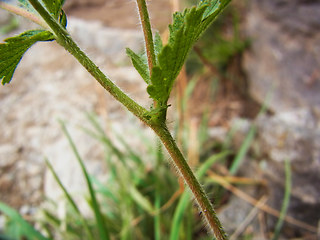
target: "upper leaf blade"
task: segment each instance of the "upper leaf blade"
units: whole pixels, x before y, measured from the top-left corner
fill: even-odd
[[[62,9],[63,3],[64,5],[65,0],[42,0],[42,1],[46,8],[49,13],[52,14],[55,19],[58,20],[61,25],[65,28],[67,24],[67,18],[65,13]]]
[[[185,61],[188,54],[194,43],[198,40],[201,35],[213,21],[216,17],[227,5],[232,0],[203,0],[197,6],[180,13],[180,12],[175,13],[173,17],[173,23],[169,26],[170,34],[168,44],[164,46],[157,56],[157,65],[153,68],[151,76],[151,83],[148,87],[148,92],[151,98],[158,102],[158,107],[166,107],[169,96],[175,80],[177,77]]]
[[[53,35],[49,31],[41,30],[31,30],[23,33],[17,36],[10,38],[6,39],[4,43],[0,43],[0,79],[3,85],[10,82],[13,76],[15,70],[17,66],[22,58],[24,54],[32,45],[38,41],[50,41],[54,39]]]
[[[42,0],[42,1],[47,9],[56,19],[58,18],[60,14],[61,8],[64,2],[64,0]]]
[[[131,59],[133,65],[136,69],[140,75],[144,80],[147,84],[150,84],[150,76],[147,60],[143,55],[139,55],[132,51],[131,49],[127,48],[126,51],[127,54]]]
[[[215,12],[218,8],[220,4],[217,3],[220,1],[216,0],[214,1],[208,0],[202,0],[199,4],[198,6],[200,7],[206,5],[207,5],[207,7],[203,15],[203,20],[211,15],[215,13]]]

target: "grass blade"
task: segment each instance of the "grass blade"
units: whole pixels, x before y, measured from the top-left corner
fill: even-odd
[[[157,240],[161,240],[161,233],[160,216],[160,211],[161,199],[161,195],[159,190],[159,186],[157,186],[155,198],[155,206],[156,212],[154,218],[154,223],[155,235],[154,239]]]
[[[60,180],[52,166],[50,162],[46,159],[45,160],[47,165],[55,180],[58,184],[62,190],[69,203],[78,215],[80,218],[84,227],[87,232],[90,239],[93,240],[94,240],[94,238],[91,231],[90,230],[86,220],[85,219],[82,215],[78,207],[73,199],[69,193]]]
[[[103,143],[121,160],[124,158],[124,154],[115,146],[110,138],[106,135],[104,130],[97,120],[98,119],[94,116],[96,115],[88,114],[87,117],[90,122],[94,128],[96,132],[97,133],[95,133],[87,128],[81,127],[84,131],[85,132],[94,138]]]
[[[290,201],[291,189],[292,185],[291,172],[291,168],[290,163],[288,159],[286,159],[285,164],[285,190],[284,197],[281,209],[279,218],[275,228],[274,237],[271,239],[276,240],[278,239],[284,222],[289,205]]]
[[[129,192],[133,201],[139,206],[146,211],[151,215],[155,212],[155,210],[153,206],[147,198],[142,195],[134,185],[132,185],[129,190]]]
[[[96,192],[99,193],[103,194],[106,198],[112,199],[115,203],[119,203],[119,198],[118,200],[114,194],[113,194],[111,190],[110,190],[102,183],[96,178],[94,176],[90,176],[90,180],[96,187]]]
[[[239,168],[242,161],[248,151],[253,140],[257,129],[257,127],[254,123],[250,128],[248,134],[245,139],[237,155],[230,168],[230,174],[233,175],[237,172],[238,168]],[[257,118],[262,115],[267,111],[267,106],[270,100],[271,96],[271,92],[269,92],[266,97],[260,110],[256,118]],[[236,130],[235,128],[234,131]]]
[[[45,237],[38,231],[25,220],[22,217],[17,211],[12,208],[1,202],[0,203],[0,211],[2,212],[10,218],[14,223],[14,230],[15,228],[14,235],[14,239],[20,239],[39,240],[49,240],[49,239]]]
[[[206,172],[212,165],[218,161],[223,159],[229,155],[231,153],[227,151],[225,151],[218,154],[215,154],[210,157],[203,163],[201,165],[197,171],[196,172],[196,176],[201,180],[204,176]]]
[[[179,239],[179,236],[180,228],[183,218],[184,214],[186,209],[189,204],[190,199],[190,195],[189,192],[184,192],[180,198],[180,199],[175,211],[171,227],[170,238],[170,240],[175,240]]]
[[[88,189],[90,194],[92,205],[97,223],[99,232],[100,239],[103,240],[108,240],[110,239],[108,230],[103,218],[100,208],[95,195],[95,190],[94,190],[90,180],[89,175],[87,171],[83,161],[71,137],[64,124],[61,122],[62,127],[63,131],[67,137],[67,138],[72,149],[81,167],[81,168],[86,180]]]
[[[236,156],[230,168],[230,174],[233,175],[236,173],[240,166],[244,158],[248,151],[253,140],[255,136],[256,130],[256,126],[254,125],[252,125],[244,141],[241,146],[241,147]]]

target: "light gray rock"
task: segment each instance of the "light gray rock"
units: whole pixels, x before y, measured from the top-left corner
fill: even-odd
[[[263,117],[258,120],[258,140],[261,147],[261,154],[267,158],[265,172],[274,180],[281,180],[284,170],[284,162],[286,159],[290,161],[293,173],[293,196],[297,198],[306,204],[315,205],[320,205],[320,191],[319,193],[320,179],[320,130],[317,119],[313,116],[312,112],[305,110],[301,110],[277,115],[271,118]]]
[[[251,0],[247,16],[246,29],[248,36],[252,40],[251,50],[246,54],[244,64],[246,70],[249,78],[250,86],[250,94],[261,103],[265,100],[266,96],[269,92],[273,95],[269,103],[270,109],[276,112],[288,111],[301,107],[313,107],[320,113],[320,100],[319,96],[320,88],[320,17],[320,1],[316,0],[303,1],[299,0]]]
[[[292,191],[288,215],[316,227],[320,219],[320,193],[319,189],[320,183],[320,134],[319,121],[311,111],[303,109],[276,115],[270,118],[264,116],[258,120],[258,128],[259,130],[257,140],[260,146],[260,156],[264,156],[261,160],[265,163],[263,170],[267,178],[271,197],[270,204],[275,208],[280,210],[284,192],[284,161],[289,160],[292,171]]]
[[[116,64],[122,63],[128,60],[125,49],[128,47],[137,52],[142,49],[143,40],[143,36],[141,31],[137,30],[126,29],[126,30],[107,27],[98,21],[85,21],[80,19],[74,18],[70,18],[68,25],[68,30],[77,42],[84,48],[88,51],[97,51],[105,57],[111,60]]]
[[[232,193],[228,202],[219,212],[219,217],[222,223],[230,237],[237,231],[241,230],[239,234],[243,233],[248,227],[253,234],[255,240],[262,239],[259,234],[259,227],[258,214],[260,210],[252,212],[254,206],[247,201],[247,199],[241,198],[233,194]],[[251,158],[245,158],[243,164],[246,167],[241,168],[238,173],[240,176],[249,177],[257,181],[257,183],[261,180],[261,176],[257,170],[257,163],[253,162]],[[243,186],[239,185],[235,186],[246,194],[254,198],[259,199],[262,197],[261,193],[262,193],[260,184],[252,184],[254,185]],[[240,239],[237,237],[233,236],[232,240],[233,239]],[[247,222],[245,225],[241,226],[245,221]],[[250,219],[249,221],[248,217],[251,213]]]
[[[292,186],[291,197],[288,215],[294,218],[314,226],[317,226],[320,216],[320,193],[319,189],[320,183],[320,122],[314,112],[307,109],[299,109],[294,111],[279,113],[272,116],[261,115],[255,122],[256,128],[256,136],[252,144],[246,159],[241,168],[239,174],[246,177],[263,179],[267,181],[269,199],[267,204],[280,211],[283,200],[285,177],[285,161],[289,160],[292,171]],[[239,143],[243,142],[248,132],[248,121],[234,121],[238,126],[242,126],[235,134],[233,142],[237,150],[241,147]],[[269,216],[269,227],[272,232],[277,219]],[[297,232],[302,230],[294,226],[285,224],[285,226],[295,230]],[[254,194],[257,199],[260,195]],[[227,207],[231,209],[235,209],[231,206]],[[254,165],[256,170],[252,171]]]
[[[134,121],[127,113],[90,75],[73,57],[60,46],[54,42],[36,44],[25,54],[15,73],[11,83],[0,87],[0,121],[3,126],[0,130],[0,193],[0,200],[4,201],[14,207],[25,205],[32,206],[42,200],[42,190],[47,197],[57,201],[61,199],[62,192],[55,182],[51,174],[47,172],[44,162],[45,156],[49,159],[64,184],[71,193],[75,193],[82,196],[86,190],[83,176],[75,157],[61,129],[58,120],[66,121],[69,130],[90,173],[102,179],[106,173],[103,163],[103,153],[101,145],[78,128],[90,126],[85,114],[94,112],[98,114],[104,128],[109,120],[116,122],[115,127],[125,133],[129,139],[133,129],[141,127],[141,123]],[[125,65],[130,61],[125,60],[125,47],[128,46],[137,51],[142,47],[142,42],[136,31],[105,28],[97,22],[92,23],[70,18],[68,27],[76,40],[79,44],[111,79],[120,85],[122,89],[144,106],[149,107],[150,101],[145,90],[146,85],[132,66]],[[82,200],[80,206],[88,205]],[[8,165],[14,166],[9,170]]]
[[[10,23],[11,14],[8,12],[2,9],[0,9],[0,27],[4,26],[5,25]]]

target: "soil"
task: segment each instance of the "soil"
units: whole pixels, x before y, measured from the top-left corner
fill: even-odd
[[[64,8],[67,14],[84,19],[91,20],[97,20],[101,21],[105,25],[110,27],[123,28],[140,28],[138,12],[135,1],[123,0],[80,0],[67,0]],[[148,7],[150,11],[150,16],[153,27],[158,30],[162,31],[166,28],[170,21],[172,14],[170,0],[156,0],[148,2]]]

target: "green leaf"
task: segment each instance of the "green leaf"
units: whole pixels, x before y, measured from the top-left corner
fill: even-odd
[[[61,9],[60,14],[58,20],[61,25],[65,28],[66,28],[67,24],[67,17],[64,11]]]
[[[155,100],[160,104],[156,105],[161,108],[165,107],[175,80],[177,77],[186,59],[188,53],[193,45],[207,28],[212,23],[216,17],[225,7],[231,0],[204,0],[199,3],[197,7],[187,9],[183,12],[178,12],[173,15],[173,23],[169,26],[170,34],[168,44],[164,46],[157,56],[157,65],[152,70],[151,79],[151,83],[148,87],[147,90],[151,98]]]
[[[154,46],[156,56],[160,53],[163,47],[163,45],[160,34],[157,31],[155,35]]]
[[[152,84],[147,87],[147,91],[152,98],[158,100],[164,99],[168,99],[169,95],[169,90],[168,86],[167,79],[164,74],[161,68],[159,67],[155,67],[154,66],[151,80]]]
[[[130,49],[128,47],[126,50],[127,55],[129,56],[131,60],[133,65],[136,69],[145,82],[149,85],[151,84],[150,75],[147,58],[145,54],[137,54]],[[158,55],[161,51],[163,47],[161,38],[158,32],[157,32],[155,36],[154,46],[155,50],[155,54]]]
[[[23,239],[42,240],[49,240],[45,237],[32,226],[25,220],[22,217],[17,211],[12,208],[1,202],[0,203],[0,211],[9,217],[13,227],[12,232],[13,236],[9,236],[14,238],[15,239]]]
[[[6,42],[0,44],[0,79],[3,85],[10,82],[17,66],[22,58],[24,54],[32,45],[38,41],[50,41],[54,39],[53,34],[48,31],[42,30],[31,30],[23,33],[17,36],[3,40]]]
[[[64,4],[65,0],[42,0],[46,8],[49,12],[49,13],[53,15],[54,18],[60,22],[63,27],[67,27],[66,26],[67,23],[66,18],[67,20],[65,12],[62,9],[62,5]]]
[[[131,49],[127,48],[126,51],[127,54],[131,59],[133,65],[146,83],[149,84],[150,84],[150,75],[146,57],[143,55],[139,55],[132,51]]]
[[[60,14],[61,8],[64,2],[64,0],[42,0],[45,6],[50,13],[56,18],[58,18],[59,14]]]
[[[198,6],[200,7],[206,5],[207,5],[207,7],[203,15],[202,21],[203,20],[205,19],[215,12],[218,8],[220,4],[216,4],[220,1],[216,0],[217,1],[208,0],[202,0],[199,4]]]

